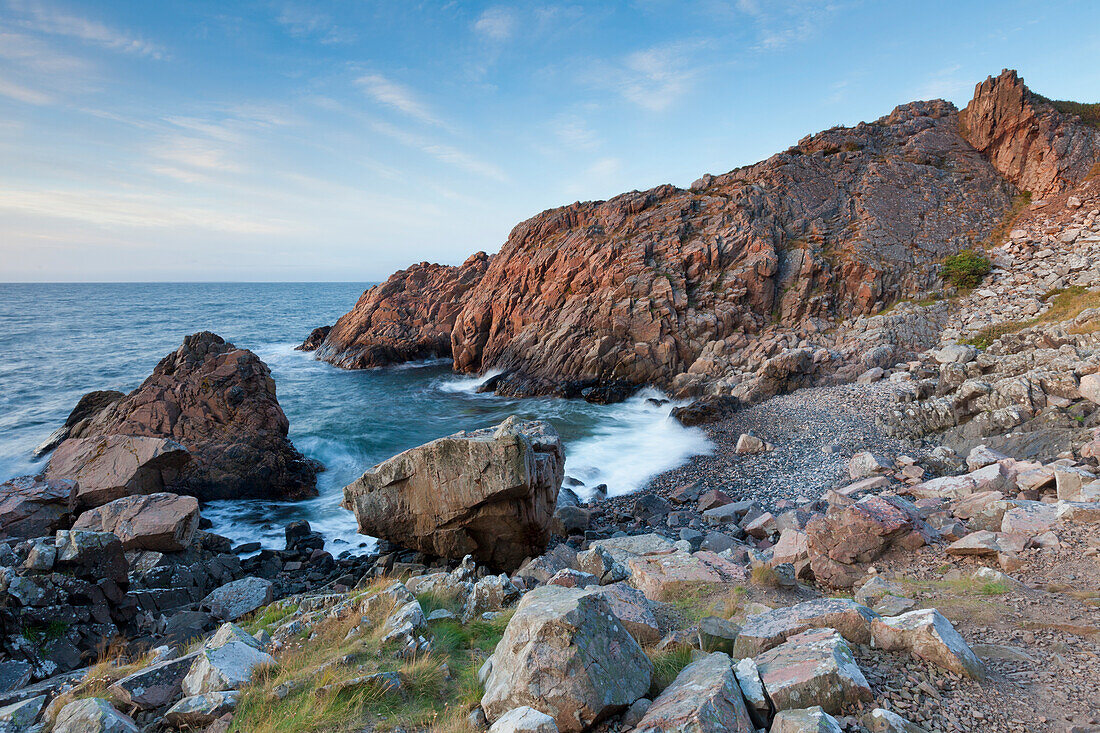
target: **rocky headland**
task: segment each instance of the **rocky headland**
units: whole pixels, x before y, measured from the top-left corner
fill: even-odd
[[[419,264],[365,293],[353,311],[303,344],[339,366],[358,368],[449,354],[461,371],[501,370],[489,386],[507,393],[550,393],[612,402],[646,383],[698,401],[676,414],[709,433],[716,450],[617,498],[564,474],[561,443],[548,424],[516,421],[419,445],[368,470],[343,492],[363,531],[382,538],[372,555],[333,557],[304,521],[286,526],[284,550],[236,547],[206,529],[198,500],[256,485],[255,461],[283,497],[309,490],[313,476],[289,443],[270,374],[255,356],[206,333],[191,337],[135,393],[90,396],[66,423],[45,475],[9,481],[0,497],[0,728],[21,731],[438,731],[650,733],[1100,731],[1100,463],[1100,131],[1027,90],[1013,71],[979,84],[965,111],[940,101],[905,105],[875,123],[826,131],[767,161],[680,189],[670,187],[549,211],[517,227],[499,254],[474,256],[459,268]],[[969,247],[978,268],[958,284],[946,273],[945,258]]]

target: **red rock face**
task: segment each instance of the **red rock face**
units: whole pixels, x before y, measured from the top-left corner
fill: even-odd
[[[974,147],[988,156],[996,169],[1020,188],[1040,197],[1061,193],[1080,183],[1100,158],[1100,130],[1082,124],[1074,117],[1059,113],[1043,98],[1031,93],[1014,71],[1006,70],[996,78],[990,77],[975,87],[975,96],[960,115],[961,129],[965,137]]]
[[[496,256],[475,256],[459,269],[419,264],[364,294],[356,308],[338,321],[319,350],[320,358],[349,369],[450,353],[459,372],[503,371],[491,384],[498,392],[575,394],[586,385],[650,384],[675,390],[677,375],[714,375],[714,355],[746,354],[778,334],[788,347],[771,367],[799,374],[818,369],[814,350],[794,350],[795,345],[853,316],[872,314],[898,299],[926,297],[942,287],[937,274],[943,258],[988,237],[1003,218],[1016,191],[1012,181],[1030,182],[1030,177],[1004,174],[998,146],[1003,115],[993,114],[987,158],[963,137],[958,110],[943,100],[903,105],[878,121],[824,131],[763,162],[719,176],[704,176],[688,190],[667,186],[549,210],[517,226]],[[788,376],[763,374],[769,384],[752,392],[766,394],[793,386]],[[1087,158],[1083,143],[1052,148],[1054,157]],[[992,97],[1011,96],[1014,77],[992,81]],[[1083,163],[1070,162],[1057,169],[1073,176]],[[795,357],[812,363],[786,370]],[[971,126],[989,115],[974,113]]]
[[[193,458],[175,477],[166,478],[164,489],[206,500],[226,498],[299,498],[315,494],[317,464],[303,457],[287,439],[289,423],[276,398],[275,384],[267,366],[252,352],[238,348],[209,331],[188,336],[178,350],[164,358],[140,387],[94,416],[72,438],[85,438],[104,435],[123,435],[170,438],[185,446]]]
[[[459,267],[420,263],[396,273],[385,282],[366,291],[353,309],[338,320],[318,347],[307,340],[302,350],[317,350],[319,358],[345,368],[356,369],[450,355],[450,336],[454,321],[469,290],[479,282],[488,267],[489,257],[480,251]]]

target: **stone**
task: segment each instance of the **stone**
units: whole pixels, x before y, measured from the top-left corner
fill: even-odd
[[[354,511],[361,532],[434,555],[458,559],[470,553],[478,561],[503,570],[513,571],[528,557],[538,556],[545,550],[557,496],[563,477],[564,456],[559,436],[547,422],[521,422],[511,417],[495,428],[457,434],[413,448],[375,466],[345,488],[343,506]]]
[[[903,718],[895,712],[879,708],[875,709],[863,715],[862,722],[865,728],[871,733],[927,733],[924,729]]]
[[[196,696],[211,692],[239,689],[250,682],[259,667],[276,664],[274,658],[257,648],[255,640],[251,643],[247,641],[234,639],[214,647],[206,646],[197,652],[195,659],[181,683],[181,689],[185,696]]]
[[[869,609],[853,601],[839,598],[821,598],[786,607],[779,608],[747,617],[734,644],[734,656],[738,658],[753,657],[784,642],[790,637],[811,629],[822,628],[833,628],[852,643],[867,644],[871,641],[871,623],[879,616]]]
[[[879,599],[874,605],[872,609],[875,613],[884,616],[892,616],[899,615],[914,608],[917,604],[914,600],[904,597],[891,594],[887,594]]]
[[[585,551],[576,554],[576,566],[580,571],[588,573],[596,577],[599,583],[604,585],[626,580],[629,576],[629,571],[622,562],[616,560],[609,550],[604,547],[596,545]]]
[[[790,563],[793,565],[807,561],[809,557],[808,541],[805,533],[796,529],[786,529],[781,532],[778,540],[772,550],[772,564]]]
[[[216,617],[229,621],[233,621],[255,610],[272,602],[272,582],[262,578],[249,576],[223,585],[213,591],[200,601],[200,608],[209,609]]]
[[[882,380],[886,375],[886,370],[878,366],[872,367],[863,372],[856,378],[856,382],[860,384],[871,384]]]
[[[872,577],[855,592],[853,597],[856,603],[868,607],[872,607],[885,596],[890,594],[902,596],[905,592],[901,586],[876,575]]]
[[[0,662],[0,694],[25,687],[31,680],[33,667],[25,661],[8,659]]]
[[[561,543],[543,554],[524,562],[516,572],[516,576],[524,578],[530,578],[541,584],[546,583],[548,579],[561,570],[572,567],[588,572],[593,572],[580,565],[578,553],[567,544]]]
[[[160,708],[168,705],[180,695],[182,681],[194,662],[196,653],[183,656],[154,664],[124,677],[110,685],[108,692],[113,700],[124,706],[145,710]]]
[[[214,691],[185,697],[170,707],[164,715],[165,721],[178,728],[207,726],[213,723],[224,715],[235,710],[239,699],[239,692],[232,690],[225,691]]]
[[[15,540],[28,539],[50,535],[68,524],[69,518],[76,509],[77,484],[68,480],[54,480],[25,476],[9,480],[0,485],[0,540]]]
[[[109,441],[126,436],[163,440],[186,450],[192,460],[165,471],[144,477],[144,490],[109,496],[97,504],[131,494],[163,491],[194,496],[201,501],[244,498],[299,499],[316,495],[316,476],[320,465],[300,454],[288,439],[289,422],[277,400],[275,383],[266,364],[250,351],[240,349],[213,333],[203,332],[186,336],[181,346],[158,363],[149,377],[132,392],[98,412],[72,434],[72,438],[105,438]],[[84,480],[73,477],[81,486],[84,491]],[[50,466],[58,460],[56,451]]]
[[[122,392],[110,390],[103,390],[90,392],[83,395],[70,413],[63,425],[51,434],[45,441],[35,448],[32,454],[34,458],[38,458],[53,450],[62,442],[71,435],[72,431],[81,429],[84,423],[107,407],[125,396]]]
[[[776,714],[769,733],[843,733],[843,729],[835,718],[827,713],[819,706],[807,708],[783,710]]]
[[[702,586],[744,582],[747,578],[746,568],[707,550],[691,553],[677,550],[671,553],[631,557],[627,562],[631,575],[631,583],[644,592],[647,598],[656,601],[664,601],[689,589],[697,589]]]
[[[53,726],[53,733],[139,733],[139,729],[131,718],[116,710],[104,699],[91,697],[68,703],[59,712]]]
[[[558,733],[559,729],[553,718],[530,707],[524,706],[509,711],[499,718],[489,729],[490,733]]]
[[[97,579],[108,579],[120,584],[127,584],[129,566],[119,539],[112,533],[75,530],[57,530],[54,540],[56,551],[56,568],[61,571],[68,571],[84,577],[93,577]]]
[[[977,483],[968,475],[962,476],[946,476],[929,480],[907,488],[904,492],[918,499],[937,499],[941,498],[956,499],[972,494],[977,490]]]
[[[0,731],[7,733],[22,733],[31,729],[45,705],[47,699],[46,695],[39,695],[0,707]]]
[[[860,480],[884,473],[891,469],[891,464],[884,458],[867,451],[854,454],[848,463],[849,473],[852,480]]]
[[[977,446],[970,451],[966,459],[966,463],[969,471],[974,471],[1004,460],[1008,457],[1001,453],[992,450],[983,444]]]
[[[893,546],[911,550],[925,544],[932,531],[919,517],[912,506],[900,498],[869,494],[851,505],[812,520],[806,527],[807,544],[811,567],[818,582],[838,588],[850,588],[864,574],[859,564],[872,562]]]
[[[633,730],[644,716],[652,704],[651,700],[645,698],[641,698],[630,706],[622,716],[620,722],[623,727],[628,730]]]
[[[1081,377],[1079,385],[1079,392],[1081,397],[1088,400],[1093,403],[1100,405],[1100,373],[1094,373]]]
[[[1056,483],[1057,498],[1062,501],[1095,501],[1100,500],[1100,486],[1093,485],[1098,479],[1093,473],[1082,468],[1070,466],[1056,466],[1054,472]]]
[[[716,651],[684,667],[673,682],[655,699],[635,729],[635,733],[755,733],[755,728],[746,707],[729,655]]]
[[[735,446],[735,453],[742,455],[748,455],[766,452],[772,448],[772,446],[759,438],[755,436],[747,434],[741,434]]]
[[[974,361],[978,354],[977,349],[972,346],[963,344],[949,344],[934,353],[934,358],[940,364],[958,363],[963,364]]]
[[[599,580],[596,576],[588,573],[568,568],[560,571],[549,579],[546,584],[564,586],[562,587],[584,588],[593,585],[599,585]]]
[[[123,497],[81,513],[72,528],[113,533],[119,537],[125,550],[149,550],[161,552],[180,552],[191,546],[199,521],[199,508],[196,498],[161,492],[147,495]]]
[[[487,678],[481,704],[489,719],[495,721],[508,711],[525,705],[532,706],[553,717],[559,729],[565,733],[581,731],[608,715],[621,711],[645,694],[649,687],[652,665],[640,646],[612,613],[607,600],[591,591],[544,585],[528,593],[519,604],[492,656],[493,663]]]
[[[734,672],[752,722],[758,728],[766,728],[772,713],[772,708],[764,689],[756,663],[752,658],[744,658],[735,663]]]
[[[1017,533],[1032,536],[1040,535],[1047,531],[1054,525],[1058,518],[1058,509],[1056,505],[1042,502],[1017,500],[1013,506],[1004,512],[1000,530],[1005,533]]]
[[[1057,513],[1058,520],[1079,523],[1100,523],[1100,502],[1070,502],[1060,501],[1056,504],[1058,515]]]
[[[590,549],[601,548],[609,553],[613,559],[624,564],[632,557],[665,554],[675,551],[674,543],[663,536],[652,533],[600,540],[590,543]]]
[[[1011,548],[1010,536],[999,533],[983,530],[971,533],[949,545],[946,550],[949,555],[962,556],[977,556],[990,557]]]
[[[776,710],[783,710],[818,705],[827,712],[834,713],[852,705],[873,699],[869,684],[854,659],[850,649],[839,633],[832,629],[814,629],[789,637],[785,642],[755,657],[764,687]]]
[[[733,645],[741,629],[736,623],[720,617],[712,616],[705,616],[699,620],[698,627],[699,648],[706,653],[719,651],[728,655],[732,653]]]
[[[160,492],[178,476],[178,472],[190,461],[190,454],[182,445],[170,439],[129,435],[110,435],[78,439],[68,438],[53,452],[44,474],[48,481],[69,480],[77,484],[76,503],[83,508],[94,507],[128,496]]]
[[[587,588],[587,592],[602,596],[608,603],[612,613],[640,645],[647,646],[657,643],[661,639],[660,625],[654,613],[652,605],[643,592],[623,582],[618,582],[603,586]]]
[[[872,639],[874,646],[889,651],[905,650],[932,663],[961,675],[980,680],[984,678],[984,669],[974,653],[948,620],[935,609],[918,609],[898,616],[877,618],[872,624]]]
[[[516,602],[520,596],[520,592],[505,574],[493,576],[487,576],[480,579],[471,586],[465,600],[462,618],[463,623],[469,623],[478,618],[484,613],[500,611]]]

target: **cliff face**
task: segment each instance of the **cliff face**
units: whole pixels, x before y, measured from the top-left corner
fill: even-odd
[[[976,86],[974,97],[960,115],[961,132],[973,147],[986,154],[995,168],[1018,187],[1040,197],[1061,193],[1080,183],[1100,158],[1100,130],[1083,124],[1074,116],[1060,113],[1046,100],[1031,92],[1013,70],[1004,70],[997,78],[990,77]]]
[[[419,264],[364,294],[354,310],[340,319],[321,345],[319,357],[348,368],[451,353],[457,371],[504,371],[493,387],[508,393],[573,392],[578,385],[624,382],[679,388],[678,374],[712,375],[714,363],[735,363],[751,352],[756,363],[797,347],[819,349],[784,359],[804,373],[823,361],[860,356],[857,348],[845,351],[823,334],[839,321],[876,312],[897,299],[918,297],[938,288],[938,264],[944,257],[989,236],[1010,205],[1017,181],[1026,188],[1034,174],[1013,176],[1000,151],[1013,136],[1005,131],[1019,116],[981,112],[988,104],[976,100],[965,124],[952,104],[942,101],[911,103],[874,122],[822,132],[763,162],[719,176],[705,176],[687,190],[669,186],[548,210],[517,226],[496,256],[477,255],[459,269]],[[1077,173],[1088,156],[1088,138],[1052,110],[1051,123],[1073,131],[1068,149],[1055,144],[1036,169],[1051,186]],[[979,98],[1011,98],[1019,80],[1001,75]],[[988,129],[987,156],[966,140]]]

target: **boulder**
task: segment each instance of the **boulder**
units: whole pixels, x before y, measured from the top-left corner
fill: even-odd
[[[813,629],[791,637],[782,644],[755,657],[765,690],[778,711],[817,705],[827,712],[834,713],[850,705],[870,701],[873,697],[868,683],[853,657],[850,649],[840,634],[831,629]]]
[[[80,507],[96,507],[122,497],[163,491],[166,485],[176,480],[178,473],[190,462],[190,454],[181,444],[166,438],[125,435],[104,436],[65,440],[54,452],[47,466],[45,475],[48,480],[70,480],[77,483],[76,501]]]
[[[601,548],[607,551],[615,561],[621,562],[625,565],[630,558],[640,556],[667,554],[676,550],[674,543],[663,536],[653,533],[643,534],[600,540],[590,543],[590,549]]]
[[[729,655],[721,652],[715,652],[687,665],[674,680],[653,702],[635,729],[635,733],[755,733],[755,728],[746,707]]]
[[[612,613],[607,600],[591,591],[544,585],[528,593],[519,604],[492,656],[492,667],[486,680],[482,706],[490,720],[496,720],[512,709],[526,705],[534,706],[552,717],[562,732],[582,731],[601,719],[618,712],[645,695],[650,683],[652,665],[640,646]]]
[[[861,722],[870,733],[927,733],[924,729],[903,718],[895,712],[879,708],[875,709],[863,715]]]
[[[867,607],[872,607],[884,597],[888,595],[903,596],[905,592],[901,586],[876,575],[871,578],[854,592],[854,599],[857,603]]]
[[[678,550],[673,553],[635,556],[627,561],[632,584],[644,592],[647,598],[656,601],[664,601],[689,589],[697,589],[702,586],[745,582],[748,577],[745,567],[707,550],[691,553]]]
[[[753,657],[784,642],[790,637],[811,629],[822,628],[833,628],[852,643],[867,644],[871,641],[871,623],[879,616],[868,608],[850,600],[839,598],[821,598],[751,616],[746,619],[734,645],[734,656],[738,658]]]
[[[852,480],[861,480],[879,474],[885,473],[891,469],[891,465],[887,459],[867,451],[854,454],[848,463],[849,473]]]
[[[772,714],[772,708],[764,689],[756,663],[752,658],[745,658],[736,662],[734,669],[737,680],[751,718],[756,728],[767,728],[768,721]]]
[[[1086,469],[1072,466],[1056,466],[1054,471],[1056,483],[1057,498],[1062,501],[1100,501],[1100,483],[1095,475]]]
[[[47,697],[43,695],[38,695],[0,707],[0,731],[7,733],[23,733],[30,730],[33,726],[46,703]]]
[[[54,733],[139,733],[139,728],[130,717],[114,709],[105,699],[91,697],[68,703],[59,712],[52,729]]]
[[[166,439],[183,446],[190,453],[191,461],[176,468],[160,485],[131,493],[149,493],[166,490],[207,500],[245,498],[296,499],[316,495],[316,475],[320,465],[298,453],[288,438],[289,423],[277,400],[275,384],[267,365],[249,350],[239,349],[211,332],[188,335],[178,349],[161,360],[150,375],[137,389],[100,411],[72,433],[73,438],[125,436]]]
[[[1093,403],[1100,405],[1100,373],[1096,373],[1082,376],[1079,385],[1079,392],[1081,397],[1088,400]]]
[[[771,450],[773,446],[757,437],[749,434],[741,434],[736,444],[735,453],[742,455],[758,454]]]
[[[1014,533],[1034,536],[1039,535],[1047,531],[1054,525],[1058,518],[1058,505],[1035,501],[1026,501],[1020,500],[1013,503],[1012,507],[1006,510],[1003,516],[1000,530],[1005,533]]]
[[[594,545],[588,550],[576,554],[575,565],[579,570],[590,574],[597,578],[600,584],[610,584],[625,580],[629,577],[629,571],[622,562],[616,560],[609,550],[602,546]]]
[[[893,546],[911,550],[925,544],[931,532],[909,504],[900,498],[880,495],[869,495],[849,506],[841,508],[810,521],[806,529],[807,544],[811,567],[818,582],[838,588],[850,588],[864,574],[859,564],[872,562]]]
[[[981,680],[984,676],[984,669],[974,653],[948,620],[935,609],[918,609],[898,616],[876,618],[872,624],[872,639],[874,646],[890,651],[904,650],[930,662],[961,675]]]
[[[196,696],[211,692],[239,689],[250,682],[255,672],[259,667],[276,664],[274,658],[262,650],[259,643],[245,632],[232,624],[224,624],[197,653],[180,686],[185,696]]]
[[[223,585],[208,594],[200,603],[201,608],[208,609],[217,617],[227,621],[233,621],[272,602],[272,582],[266,579],[250,576]]]
[[[213,723],[222,716],[235,710],[239,697],[239,691],[214,691],[207,693],[185,697],[168,709],[164,716],[166,722],[177,728],[197,728],[207,726]]]
[[[1026,547],[1027,538],[1023,535],[980,530],[969,534],[949,545],[946,549],[947,554],[958,556],[968,556],[991,557],[1003,552],[1014,553],[1022,551]]]
[[[22,540],[51,535],[57,530],[67,525],[76,507],[77,486],[75,482],[67,480],[54,480],[25,476],[9,480],[0,485],[0,540]]]
[[[108,579],[124,586],[128,581],[129,565],[120,541],[115,535],[108,533],[73,529],[75,530],[60,530],[55,534],[54,544],[56,552],[56,568],[60,571],[66,571],[81,577],[93,577],[99,579]]]
[[[449,436],[403,452],[365,472],[358,480],[345,487],[343,506],[355,512],[361,532],[435,555],[458,559],[470,553],[480,562],[511,572],[527,558],[539,555],[545,550],[558,491],[563,477],[564,455],[559,437],[550,424],[540,421],[523,423],[511,416],[497,427]]]
[[[592,572],[578,563],[579,554],[575,550],[565,543],[560,543],[543,554],[525,561],[516,572],[515,575],[520,578],[530,578],[540,584],[546,583],[551,577],[561,570],[573,567],[588,572]]]
[[[123,497],[84,512],[74,524],[72,528],[114,533],[122,542],[123,548],[127,550],[149,550],[161,552],[180,552],[191,546],[199,521],[199,509],[197,500],[193,497],[160,492],[146,495]]]
[[[524,706],[509,711],[499,718],[489,729],[489,733],[558,733],[559,729],[553,718],[530,707]]]
[[[163,707],[169,704],[179,696],[183,679],[190,669],[195,659],[197,652],[180,657],[160,662],[139,670],[111,684],[107,692],[121,705],[142,710],[149,710]]]
[[[81,397],[77,404],[70,413],[63,425],[52,433],[46,440],[34,449],[32,454],[36,459],[53,450],[76,430],[80,430],[83,423],[126,395],[121,392],[110,390],[102,390],[87,393]]]
[[[654,613],[652,605],[643,592],[623,582],[618,582],[602,586],[586,588],[586,592],[603,597],[608,603],[612,613],[626,629],[641,645],[646,646],[657,643],[661,637],[660,626]]]
[[[818,705],[810,708],[783,710],[778,713],[773,720],[769,733],[843,733],[843,729],[835,718],[827,713]]]

